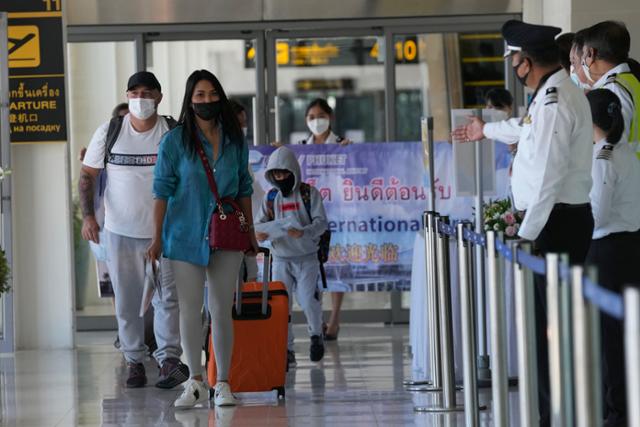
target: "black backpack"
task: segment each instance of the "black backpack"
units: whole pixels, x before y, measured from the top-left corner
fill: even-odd
[[[328,262],[330,249],[331,232],[328,228],[320,237],[318,252],[318,259],[320,263],[320,269],[324,289],[327,288],[326,273],[324,269],[324,263]],[[311,210],[311,186],[304,182],[300,184],[300,189],[301,197],[310,221],[313,221]],[[274,209],[274,202],[279,190],[277,188],[273,188],[268,192],[267,199],[267,207],[269,216],[272,221],[275,218]]]

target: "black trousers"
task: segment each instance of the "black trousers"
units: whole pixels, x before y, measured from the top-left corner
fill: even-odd
[[[640,232],[632,233],[615,233],[593,241],[587,259],[588,264],[595,265],[598,269],[598,283],[610,290],[621,294],[625,285],[631,284],[640,286],[640,270],[636,267],[640,259]],[[604,392],[604,414],[607,420],[606,426],[626,426],[627,409],[626,404],[624,344],[624,326],[622,321],[602,313],[601,318],[601,334]]]
[[[548,253],[564,253],[569,255],[571,264],[584,264],[591,243],[594,226],[594,222],[590,205],[556,205],[552,211],[548,220],[540,234],[534,243],[534,253],[539,256],[544,256]],[[546,277],[535,275],[534,281],[535,285],[536,342],[537,346],[539,412],[541,426],[550,426],[550,386],[547,329]]]

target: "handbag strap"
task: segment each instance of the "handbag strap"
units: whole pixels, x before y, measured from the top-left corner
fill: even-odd
[[[213,172],[210,165],[208,160],[204,151],[203,144],[198,139],[196,142],[196,147],[206,173],[209,186],[213,194],[216,199],[216,203],[220,206],[221,202],[218,191]],[[197,136],[194,137],[197,138]]]

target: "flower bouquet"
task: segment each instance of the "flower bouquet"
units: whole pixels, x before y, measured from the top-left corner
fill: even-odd
[[[484,223],[484,230],[487,231],[492,230],[498,232],[503,232],[507,238],[516,237],[523,219],[523,214],[520,212],[512,208],[510,199],[499,199],[501,200],[491,201],[483,205]]]

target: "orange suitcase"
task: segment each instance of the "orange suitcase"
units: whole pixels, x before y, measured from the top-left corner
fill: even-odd
[[[266,281],[262,282],[245,283],[236,293],[236,300],[233,308],[234,342],[229,381],[232,392],[260,392],[276,390],[280,399],[285,397],[285,379],[286,375],[289,311],[288,294],[284,283]],[[207,373],[209,384],[214,385],[216,381],[216,365],[211,338],[209,341],[209,359],[207,363]],[[264,261],[263,278],[270,278],[271,257],[268,249],[261,248],[260,252],[264,253]]]

